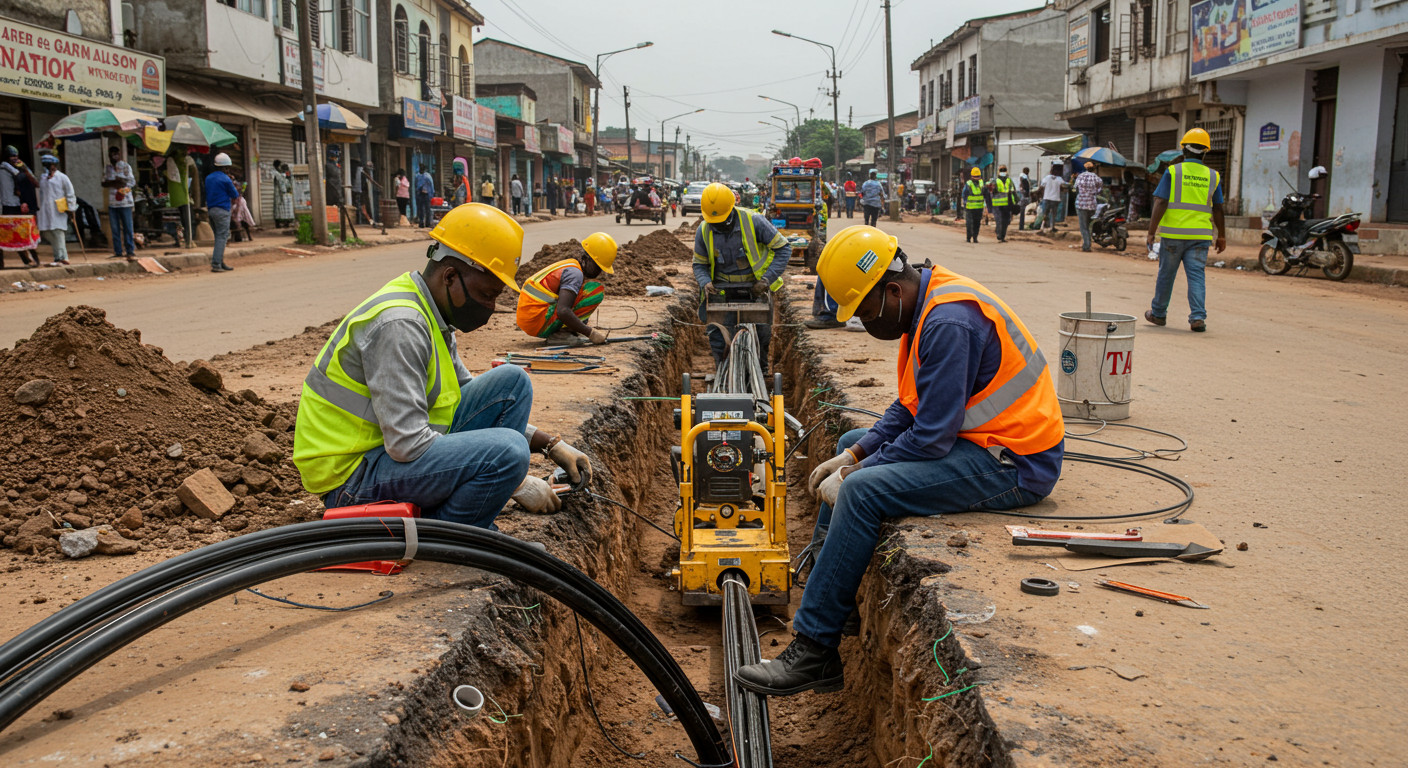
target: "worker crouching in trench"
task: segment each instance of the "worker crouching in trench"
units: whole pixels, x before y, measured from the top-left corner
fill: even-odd
[[[582,259],[566,259],[547,266],[526,280],[519,295],[516,318],[518,327],[526,333],[553,343],[570,343],[578,336],[586,337],[594,344],[607,344],[606,333],[587,324],[588,319],[600,305],[604,297],[604,286],[597,278],[614,274],[612,267],[617,256],[618,246],[613,237],[598,231],[580,242],[586,254]]]

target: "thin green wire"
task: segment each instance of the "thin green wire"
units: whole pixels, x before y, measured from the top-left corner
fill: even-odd
[[[926,741],[926,745],[929,746],[929,753],[920,763],[915,766],[915,768],[921,768],[926,763],[933,757],[933,749],[932,744]]]
[[[953,678],[970,671],[965,667],[956,671],[951,677],[939,660],[938,651],[939,644],[952,634],[953,626],[950,621],[947,631],[942,636],[934,641],[932,648],[933,657],[936,665],[945,678],[945,686],[949,685]],[[924,702],[938,701],[984,684],[981,682],[972,684],[960,689],[932,697],[927,697],[920,699]]]
[[[666,397],[644,396],[624,396],[617,399],[623,400],[636,401],[677,401],[681,399],[678,397]]]

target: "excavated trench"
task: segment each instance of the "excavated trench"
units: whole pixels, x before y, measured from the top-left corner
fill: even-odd
[[[682,729],[658,708],[653,687],[627,657],[583,621],[581,650],[572,613],[551,599],[505,581],[477,593],[482,609],[437,667],[427,672],[405,696],[404,715],[381,747],[356,762],[360,765],[575,767],[684,764],[674,753],[694,758]],[[982,680],[982,670],[968,671],[962,684],[946,683],[947,674],[971,665],[952,634],[936,644],[949,624],[940,597],[947,564],[908,555],[903,526],[886,532],[861,591],[862,632],[842,645],[848,683],[843,693],[803,695],[770,701],[775,766],[918,766],[1007,766],[1012,763],[984,708],[979,687],[924,701]],[[685,608],[666,578],[679,544],[614,505],[577,497],[554,517],[502,517],[500,526],[513,536],[547,542],[552,553],[576,566],[616,594],[652,629],[688,674],[706,703],[724,704],[719,609]],[[691,296],[682,297],[662,327],[675,341],[641,351],[636,370],[582,427],[580,439],[595,457],[595,491],[622,502],[668,530],[678,497],[668,466],[669,449],[677,440],[670,402],[637,398],[677,397],[682,372],[701,374],[712,367]],[[784,305],[772,346],[774,369],[783,372],[787,409],[804,424],[824,423],[788,465],[790,543],[795,553],[809,540],[816,509],[803,480],[834,448],[835,438],[853,424],[820,402],[845,403],[793,310]],[[802,592],[796,588],[787,611],[756,611],[765,657],[775,656],[790,640],[790,617]],[[494,698],[479,718],[469,719],[453,707],[448,693],[461,682],[475,685]],[[639,761],[625,757],[603,737],[588,706],[582,656],[590,673],[591,692],[606,732],[626,752],[644,755]]]

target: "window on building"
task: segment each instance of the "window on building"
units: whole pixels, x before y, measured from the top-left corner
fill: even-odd
[[[582,105],[581,97],[573,96],[573,119],[576,124],[583,124]]]
[[[946,107],[952,106],[954,94],[954,74],[953,69],[948,69],[944,79],[944,87],[943,106]]]
[[[450,88],[450,50],[448,36],[443,33],[440,37],[440,41],[437,53],[439,65],[439,81],[437,84],[441,89],[446,89]]]
[[[1157,32],[1156,6],[1153,0],[1138,0],[1138,25],[1139,35],[1138,46],[1139,52],[1145,56],[1151,56],[1155,55]]]
[[[937,107],[935,102],[936,88],[935,80],[931,79],[928,85],[928,94],[929,98],[930,112],[938,112]]]
[[[969,89],[968,96],[974,96],[978,94],[977,81],[977,57],[976,54],[969,56],[968,69]]]
[[[287,30],[292,30],[296,31],[297,27],[296,22],[297,15],[296,10],[297,5],[295,0],[280,0],[277,7],[279,14],[279,26]]]
[[[1166,0],[1164,7],[1164,37],[1163,56],[1184,51],[1187,46],[1188,38],[1187,29],[1187,6],[1183,4],[1183,0]]]
[[[264,18],[266,17],[266,11],[265,0],[216,0],[220,3],[229,7]]]
[[[305,7],[307,7],[309,31],[313,47],[321,46],[322,38],[321,34],[322,22],[320,5],[317,0],[309,0]]]
[[[961,65],[958,67],[957,82],[957,98],[961,100],[961,99],[965,98],[965,73],[964,69]]]
[[[473,71],[472,60],[468,51],[464,46],[460,46],[458,58],[458,75],[459,79],[457,92],[460,97],[473,98]]]
[[[921,86],[919,94],[919,114],[923,115],[928,114],[926,96],[927,98],[927,85],[921,83]]]
[[[338,0],[338,11],[336,19],[338,49],[345,53],[365,59],[370,59],[370,0]]]
[[[423,83],[428,82],[432,76],[431,63],[431,34],[428,24],[422,21],[419,26],[416,38],[417,52],[417,75]]]
[[[408,18],[403,6],[398,4],[394,12],[393,34],[394,54],[394,64],[397,72],[403,74],[409,74],[410,70],[409,48],[410,40]]]
[[[1093,64],[1110,60],[1111,9],[1108,4],[1095,9],[1092,13],[1092,45],[1094,52]]]

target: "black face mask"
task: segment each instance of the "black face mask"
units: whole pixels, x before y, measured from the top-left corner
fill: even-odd
[[[882,340],[899,340],[907,330],[902,321],[903,306],[901,301],[897,301],[897,310],[893,320],[887,319],[885,315],[885,308],[888,298],[888,290],[882,291],[882,306],[876,318],[868,321],[861,321],[869,335]]]
[[[485,306],[471,297],[461,275],[457,272],[457,276],[466,300],[464,304],[456,306],[447,294],[447,298],[450,302],[450,323],[461,332],[470,332],[483,326],[487,323],[494,310],[492,306]]]

